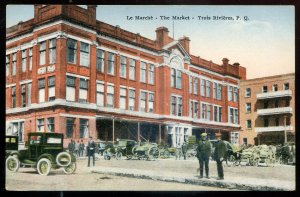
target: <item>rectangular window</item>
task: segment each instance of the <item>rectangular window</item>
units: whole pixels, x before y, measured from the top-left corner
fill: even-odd
[[[12,74],[13,76],[16,75],[16,68],[17,70],[16,66],[17,62],[16,56],[16,53],[13,53],[13,57],[12,68]]]
[[[10,55],[6,55],[6,76],[7,76],[11,73],[9,72],[10,70]]]
[[[89,123],[88,119],[80,119],[80,138],[87,138],[89,137],[88,124]]]
[[[236,87],[234,87],[234,99],[233,97],[234,102],[238,102],[238,88]]]
[[[66,100],[69,101],[75,101],[75,82],[76,78],[71,76],[67,76],[66,81]]]
[[[217,106],[213,106],[213,120],[216,122],[222,122],[222,107]]]
[[[120,109],[126,109],[126,102],[127,92],[126,88],[120,88],[120,96],[119,105]]]
[[[210,121],[211,117],[210,119],[211,115],[211,105],[206,105],[207,109],[207,114],[206,119]]]
[[[252,128],[251,124],[251,120],[247,120],[246,123],[246,127],[247,129],[251,129]]]
[[[232,99],[233,91],[233,87],[232,86],[228,86],[228,101],[232,101],[233,97]]]
[[[56,39],[51,39],[49,42],[49,64],[55,64],[56,62]]]
[[[219,113],[218,111],[219,118],[219,122],[222,122],[222,107],[219,107]]]
[[[278,91],[278,86],[279,85],[275,84],[271,87],[273,87],[273,91]]]
[[[104,51],[97,49],[97,56],[96,65],[97,63],[96,67],[97,71],[104,72]]]
[[[146,92],[141,91],[140,94],[140,111],[145,112],[146,112]]]
[[[121,55],[120,62],[120,77],[126,78],[126,66],[127,68],[126,64],[126,60],[127,62],[126,57],[122,56]]]
[[[47,132],[51,132],[54,133],[55,131],[54,117],[50,117],[52,118],[47,118]]]
[[[22,85],[21,86],[21,106],[24,107],[26,106],[26,85],[24,84]]]
[[[48,101],[51,101],[55,100],[55,76],[52,76],[48,78]]]
[[[218,100],[222,100],[222,84],[217,84],[217,98]]]
[[[77,45],[77,41],[72,39],[68,39],[67,42],[67,62],[69,63],[76,64],[76,57]]]
[[[247,113],[251,113],[251,103],[246,103],[246,111]]]
[[[128,105],[129,110],[130,110],[134,111],[135,105],[135,90],[129,89],[129,107]]]
[[[46,62],[46,41],[42,42],[40,44],[40,51],[39,49],[40,55],[40,65],[44,65]]]
[[[176,97],[175,96],[171,96],[171,113],[172,115],[176,115]]]
[[[44,132],[45,131],[44,124],[44,119],[37,119],[37,132]]]
[[[12,108],[15,108],[16,106],[16,87],[15,86],[11,88],[11,92],[12,104]]]
[[[246,145],[247,145],[247,138],[243,138],[243,144]]]
[[[181,89],[182,87],[182,76],[180,75],[182,75],[181,71],[177,70],[176,71],[176,88]]]
[[[238,109],[234,109],[234,123],[237,124],[238,124]]]
[[[189,93],[192,94],[193,92],[193,77],[191,76],[189,76]]]
[[[129,79],[131,80],[135,80],[135,60],[134,59],[130,59],[130,63],[129,74]]]
[[[108,52],[107,67],[108,65],[107,72],[109,74],[114,75],[114,54],[109,52]]]
[[[45,102],[45,79],[39,79],[38,81],[39,95],[39,103]]]
[[[27,52],[26,49],[24,50],[22,50],[22,72],[26,72],[26,55],[27,57],[26,52]]]
[[[245,93],[245,97],[251,97],[251,88],[246,88]]]
[[[114,86],[108,85],[107,86],[107,95],[106,99],[107,97],[106,103],[106,107],[114,107]]]
[[[75,118],[66,118],[66,134],[67,138],[73,138],[74,126]]]
[[[28,85],[27,89],[28,87],[27,92],[27,105],[30,106],[31,104],[31,90],[32,84],[30,83],[28,83]]]
[[[284,90],[289,90],[289,83],[284,83]]]
[[[201,117],[202,119],[206,119],[206,114],[207,116],[206,109],[206,104],[202,104]]]
[[[148,69],[149,67],[148,78],[148,83],[150,84],[154,84],[154,76],[155,78],[154,72],[155,68],[153,64],[149,64]]]
[[[205,80],[203,79],[201,79],[201,92],[200,90],[201,96],[205,96]]]
[[[148,93],[148,112],[154,112],[154,94],[152,93]]]
[[[268,127],[269,125],[269,121],[266,117],[264,120],[264,127]]]
[[[88,80],[81,78],[80,77],[79,86],[79,102],[82,103],[87,103],[88,85]]]
[[[97,91],[96,89],[97,93],[96,97],[97,101],[96,102],[98,106],[104,106],[104,84],[97,83]]]
[[[197,96],[198,92],[198,78],[195,77],[194,79],[194,83],[193,90],[194,94],[196,94]]]
[[[206,80],[206,97],[210,97],[210,89],[211,89],[210,85],[210,81]]]
[[[198,118],[198,102],[195,102],[194,100],[193,105],[193,116],[194,118]]]
[[[182,98],[181,97],[177,97],[177,116],[182,116]]]
[[[175,74],[175,69],[171,68],[171,87],[175,87],[175,80],[176,82],[175,77],[176,77]]]
[[[234,123],[234,109],[233,108],[229,108],[229,123]]]
[[[145,84],[146,80],[146,63],[145,62],[141,62],[140,67],[140,82],[144,82]]]
[[[215,82],[213,82],[213,98],[216,99],[217,97],[217,83]]]
[[[264,93],[268,92],[268,87],[267,86],[263,86],[262,91]]]
[[[89,44],[82,42],[80,42],[80,65],[88,67],[90,63],[89,47]]]
[[[32,70],[32,48],[30,48],[29,51],[29,70]]]
[[[216,122],[218,122],[218,106],[213,106],[213,112],[214,116],[213,114],[213,120]]]

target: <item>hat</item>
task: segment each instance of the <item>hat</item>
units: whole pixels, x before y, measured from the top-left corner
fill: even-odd
[[[207,135],[207,133],[202,133],[201,135],[202,137],[206,137]]]
[[[216,133],[215,136],[217,137],[221,137],[221,133]]]

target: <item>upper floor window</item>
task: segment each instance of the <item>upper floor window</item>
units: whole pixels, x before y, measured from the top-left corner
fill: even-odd
[[[24,84],[22,85],[21,86],[21,106],[24,107],[26,106],[26,85]]]
[[[246,103],[246,112],[250,113],[251,111],[251,103]]]
[[[126,57],[122,56],[121,55],[120,62],[120,77],[126,78],[126,66],[127,68],[126,64],[126,60],[127,62]]]
[[[121,109],[126,109],[126,102],[127,92],[126,88],[122,88],[121,86],[120,90],[120,94],[119,107]]]
[[[131,89],[129,89],[129,100],[128,109],[133,111],[135,107],[135,90]]]
[[[205,80],[203,79],[201,79],[201,91],[200,89],[201,96],[205,96]]]
[[[54,117],[49,117],[51,118],[47,118],[47,132],[52,132],[53,134],[55,130]]]
[[[209,84],[211,84],[210,81],[206,80],[206,97],[210,97],[210,95],[211,85]]]
[[[39,79],[38,81],[38,85],[39,91],[38,90],[39,94],[39,103],[44,102],[45,102],[45,79]]]
[[[141,62],[140,67],[140,82],[144,82],[145,84],[146,80],[146,63],[145,62]]]
[[[193,77],[191,76],[189,76],[189,93],[193,93]]]
[[[55,100],[55,76],[52,76],[48,78],[48,101],[51,101]]]
[[[251,129],[252,128],[251,121],[252,120],[246,120],[246,127],[247,129]]]
[[[228,88],[228,101],[232,101],[233,99],[232,94],[233,96],[233,88],[234,87],[230,86]]]
[[[141,90],[140,99],[140,111],[145,112],[146,112],[146,92],[142,91]]]
[[[218,100],[222,100],[222,84],[221,84],[214,82],[213,85],[214,91],[214,95],[213,93],[214,98]]]
[[[154,112],[154,94],[152,93],[148,93],[148,112]]]
[[[107,73],[113,75],[114,75],[114,54],[109,52],[108,54],[107,65],[108,66],[107,69]]]
[[[10,55],[6,55],[6,75],[7,77],[10,73],[9,74],[10,70],[9,72],[10,68]]]
[[[28,83],[27,90],[27,105],[30,106],[31,104],[31,90],[32,84],[30,83]]]
[[[16,70],[17,70],[16,66],[17,62],[16,53],[13,53],[13,58],[12,62],[13,60],[12,65],[12,74],[13,76],[16,75]]]
[[[148,83],[150,84],[154,84],[154,76],[155,78],[154,72],[155,68],[153,64],[149,64],[148,67],[149,70],[148,75]]]
[[[26,72],[26,62],[27,58],[26,57],[27,55],[26,54],[27,50],[25,49],[26,50],[22,50],[22,72]]]
[[[182,97],[178,96],[171,96],[171,114],[173,115],[182,116]]]
[[[75,101],[75,82],[76,78],[72,76],[67,76],[66,79],[66,100],[69,101]]]
[[[234,87],[234,95],[233,100],[234,102],[238,102],[238,88],[236,87]]]
[[[29,51],[29,70],[32,70],[32,48],[30,48]]]
[[[87,103],[88,93],[88,80],[81,78],[80,77],[79,84],[79,102],[83,103]]]
[[[229,123],[238,124],[238,109],[229,107],[229,112],[228,116],[229,114],[229,120],[228,118],[229,122]]]
[[[251,88],[246,88],[245,93],[245,97],[251,97]]]
[[[11,89],[11,93],[12,103],[11,101],[12,105],[12,108],[15,108],[16,106],[16,86],[13,86]]]
[[[80,65],[88,67],[89,65],[90,60],[89,49],[89,44],[82,42],[80,42]]]
[[[201,118],[207,120],[211,120],[211,105],[203,103],[202,104],[202,109]]]
[[[37,119],[37,132],[44,132],[45,131],[44,126],[44,118],[40,119]]]
[[[106,99],[107,97],[106,106],[107,107],[114,107],[114,86],[110,85],[107,85],[107,94]]]
[[[182,87],[182,79],[181,75],[182,75],[181,71],[177,70],[173,68],[171,68],[171,87],[176,87],[174,88],[181,89]]]
[[[130,63],[129,61],[130,65],[129,70],[129,79],[134,80],[135,80],[135,60],[134,59],[130,59]]]
[[[104,72],[104,51],[99,49],[98,48],[96,53],[97,58],[96,63],[96,67],[97,71]]]
[[[96,92],[97,90],[96,97],[96,104],[99,106],[104,106],[104,84],[98,83],[97,83],[97,87]]]
[[[49,64],[53,64],[56,63],[56,39],[51,39],[49,42]]]
[[[222,107],[217,106],[213,106],[214,114],[214,121],[217,122],[222,122]]]
[[[194,87],[193,85],[194,94],[196,94],[197,96],[198,92],[198,78],[195,77],[194,80],[194,85],[193,83]]]
[[[284,90],[289,90],[289,83],[284,83]]]
[[[40,65],[44,65],[46,62],[46,41],[42,42],[40,44]]]
[[[199,118],[199,115],[198,110],[199,112],[198,106],[198,102],[196,101],[190,101],[190,116],[194,118]]]
[[[268,87],[267,86],[263,86],[262,91],[264,93],[268,92]]]
[[[273,91],[278,91],[278,86],[279,85],[275,84],[271,87],[273,87]]]
[[[67,62],[69,63],[76,64],[76,55],[77,45],[77,41],[72,39],[68,39],[67,42]]]

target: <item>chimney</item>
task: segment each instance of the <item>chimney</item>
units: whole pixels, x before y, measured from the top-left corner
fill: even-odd
[[[89,21],[91,25],[96,25],[96,9],[97,5],[87,5],[88,12],[89,16]]]
[[[168,36],[168,32],[169,32],[167,28],[165,27],[158,27],[156,30],[156,41],[158,45],[160,48],[167,44],[169,40]]]
[[[229,61],[229,59],[225,58],[222,59],[223,65],[223,66],[227,66]]]
[[[237,62],[233,64],[233,66],[237,66],[241,65]]]
[[[42,5],[36,4],[34,6],[34,20],[35,22],[39,21],[39,9],[42,8]]]
[[[188,37],[184,36],[184,37],[179,39],[179,41],[180,43],[187,52],[189,55],[190,51],[190,45],[189,47],[190,43],[190,39]]]

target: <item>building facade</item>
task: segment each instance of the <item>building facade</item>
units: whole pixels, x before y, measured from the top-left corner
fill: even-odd
[[[222,59],[223,63],[219,65],[191,54],[189,49],[190,41],[188,37],[183,37],[176,41],[168,36],[168,29],[164,27],[156,28],[156,39],[152,40],[100,21],[96,20],[96,6],[89,6],[85,8],[73,5],[35,5],[34,18],[28,21],[20,23],[7,29],[6,38],[6,132],[19,135],[21,143],[26,141],[27,132],[59,132],[65,134],[65,145],[72,139],[86,139],[90,136],[96,139],[108,141],[114,141],[118,138],[126,138],[138,140],[148,140],[159,143],[167,143],[173,146],[181,143],[190,135],[199,136],[201,132],[207,132],[212,139],[215,132],[221,132],[225,140],[233,139],[237,144],[237,139],[230,132],[240,132],[239,117],[239,83],[241,79],[246,79],[246,69],[237,63],[231,65],[226,57]]]
[[[271,144],[275,145],[282,144],[282,145],[286,142],[291,143],[295,143],[295,73],[280,75],[252,79],[250,80],[241,80],[240,85],[240,114],[241,112],[240,120],[240,124],[242,128],[242,132],[240,134],[240,144],[252,144],[256,145],[265,144],[269,145]]]

